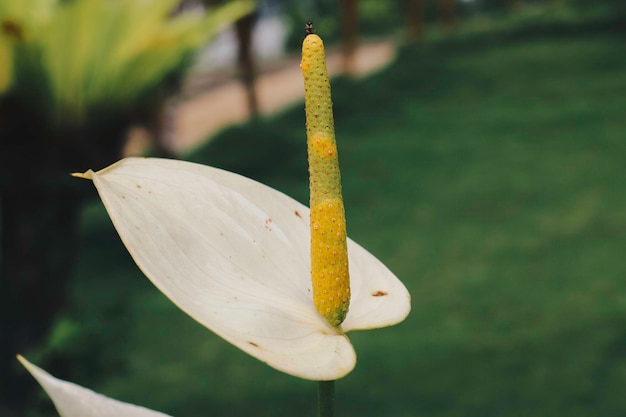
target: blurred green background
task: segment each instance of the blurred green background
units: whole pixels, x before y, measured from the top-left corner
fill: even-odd
[[[392,328],[350,334],[358,355],[357,369],[336,384],[337,416],[612,416],[626,414],[626,259],[626,194],[624,190],[626,143],[626,13],[621,1],[525,3],[513,11],[479,0],[459,3],[459,25],[447,32],[428,20],[422,42],[401,46],[396,60],[382,72],[364,79],[338,78],[332,82],[336,126],[350,236],[380,258],[398,275],[412,293],[412,311],[406,322]],[[58,316],[46,341],[22,354],[60,376],[121,400],[139,404],[176,416],[314,416],[316,384],[281,374],[232,347],[182,313],[145,279],[128,256],[100,203],[92,203],[82,212],[76,267],[70,281],[68,306]],[[303,105],[299,104],[278,114],[228,129],[185,158],[242,173],[274,187],[304,202],[308,199]],[[55,415],[44,393],[19,415],[38,417]],[[389,9],[376,33],[397,34],[402,13]],[[333,20],[332,10],[323,18]]]

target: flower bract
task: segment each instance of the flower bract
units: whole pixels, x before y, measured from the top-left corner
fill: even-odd
[[[123,402],[110,398],[78,385],[56,378],[40,368],[34,365],[19,355],[19,360],[49,395],[61,417],[169,417],[168,415],[139,406]]]
[[[351,288],[350,310],[340,327],[334,328],[317,312],[312,299],[310,275],[309,209],[288,196],[253,180],[219,169],[183,161],[149,158],[126,158],[98,172],[89,171],[76,175],[93,181],[118,233],[137,265],[159,290],[195,320],[250,355],[285,373],[310,380],[333,380],[344,376],[355,367],[356,354],[345,332],[389,326],[402,321],[410,311],[410,297],[406,288],[386,266],[355,242],[348,240],[348,247]]]

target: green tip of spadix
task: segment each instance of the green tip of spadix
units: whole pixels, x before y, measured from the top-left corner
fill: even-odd
[[[92,180],[92,176],[93,172],[90,168],[90,170],[88,170],[83,173],[71,173],[70,175],[73,177],[81,178],[83,179]]]

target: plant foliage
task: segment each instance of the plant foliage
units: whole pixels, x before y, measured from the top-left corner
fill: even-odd
[[[15,96],[25,107],[33,110],[55,126],[81,126],[95,117],[106,118],[148,104],[165,89],[175,86],[192,61],[195,52],[225,25],[250,12],[255,4],[250,0],[231,1],[209,13],[190,12],[172,15],[172,11],[179,0],[25,0],[17,2],[0,2],[0,97]]]

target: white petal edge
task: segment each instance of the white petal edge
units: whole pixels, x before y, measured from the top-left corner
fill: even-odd
[[[44,389],[52,400],[61,417],[171,417],[166,414],[135,405],[119,401],[105,396],[73,383],[62,380],[55,377],[18,355],[18,359]]]
[[[354,350],[346,336],[332,327],[317,313],[312,302],[310,276],[308,207],[265,185],[236,174],[206,166],[183,161],[149,158],[127,158],[96,173],[89,171],[83,175],[92,179],[121,238],[140,269],[162,292],[184,311],[203,325],[239,348],[280,371],[306,379],[327,380],[340,378],[352,370],[356,361]],[[377,259],[355,243],[349,241],[349,254],[352,294],[350,311],[343,327],[344,331],[388,326],[404,319],[410,310],[409,294],[403,284]]]

